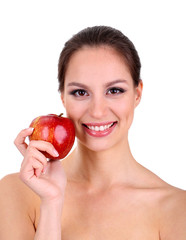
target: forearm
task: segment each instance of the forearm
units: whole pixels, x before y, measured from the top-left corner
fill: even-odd
[[[40,212],[40,217],[39,222],[34,240],[61,240],[61,221],[63,205],[63,201],[57,201],[54,203],[55,202],[49,203],[41,203]]]

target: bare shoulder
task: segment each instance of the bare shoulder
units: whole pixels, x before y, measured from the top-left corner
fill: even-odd
[[[145,179],[143,183],[146,189],[150,189],[151,195],[150,199],[155,205],[155,209],[158,214],[159,222],[159,228],[161,240],[176,240],[174,239],[185,240],[186,238],[186,191],[175,187],[169,184],[163,180],[158,176],[152,172],[145,168],[141,168],[143,169],[143,175],[144,179]]]
[[[160,200],[159,204],[160,214],[160,229],[161,239],[164,240],[176,240],[174,239],[185,240],[186,238],[186,191],[172,186],[167,184],[167,186],[163,188],[163,193]]]
[[[38,198],[33,191],[28,188],[19,178],[19,173],[14,173],[16,174],[11,174],[6,176],[0,180],[0,210],[1,214],[0,219],[0,239],[33,239],[35,231],[34,227],[35,215],[35,204],[38,200]]]
[[[5,198],[4,199],[8,200],[9,199],[13,199],[17,201],[15,203],[19,204],[20,202],[24,205],[21,206],[23,206],[27,204],[33,203],[33,200],[36,200],[37,198],[36,194],[21,181],[19,177],[19,173],[14,173],[6,176],[0,180],[0,192],[4,194],[1,194],[1,199]]]

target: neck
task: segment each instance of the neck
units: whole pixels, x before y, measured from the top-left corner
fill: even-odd
[[[129,176],[131,179],[131,174],[134,168],[137,164],[131,153],[128,141],[124,142],[115,147],[108,150],[96,152],[86,148],[86,147],[79,142],[77,143],[77,147],[72,154],[71,159],[71,165],[69,162],[69,167],[72,166],[71,171],[71,175],[75,181],[76,180],[86,182],[89,186],[97,188],[102,187],[107,187],[116,184],[125,183],[129,181]]]

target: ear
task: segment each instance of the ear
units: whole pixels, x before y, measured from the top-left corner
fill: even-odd
[[[64,108],[65,106],[64,95],[62,91],[61,93],[61,98]]]
[[[137,107],[141,100],[143,88],[143,83],[141,79],[138,85],[135,89],[135,107]]]

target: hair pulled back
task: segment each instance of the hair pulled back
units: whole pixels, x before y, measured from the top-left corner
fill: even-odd
[[[123,58],[128,67],[132,77],[135,86],[138,86],[140,79],[140,72],[141,66],[140,59],[133,43],[120,31],[114,28],[106,26],[95,26],[93,27],[89,27],[82,30],[73,36],[66,42],[62,51],[59,58],[58,69],[58,74],[59,90],[61,93],[64,89],[65,74],[71,57],[75,52],[79,50],[85,46],[89,46],[92,47],[106,45],[104,46],[109,46],[116,50]]]

